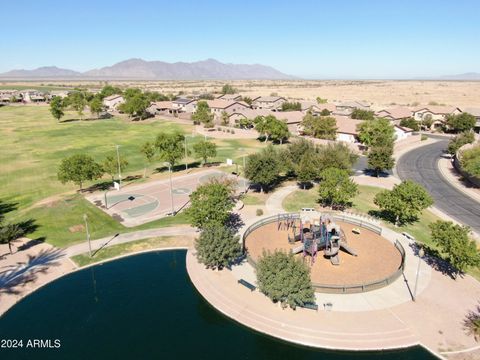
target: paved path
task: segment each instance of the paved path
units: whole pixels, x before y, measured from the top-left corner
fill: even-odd
[[[438,161],[442,156],[443,152],[449,141],[442,139],[432,144],[421,147],[406,153],[398,159],[397,166],[397,171],[399,176],[402,180],[411,179],[421,184],[427,189],[434,199],[436,207],[454,219],[471,227],[476,233],[480,233],[480,204],[463,192],[459,190],[443,177],[438,165]]]

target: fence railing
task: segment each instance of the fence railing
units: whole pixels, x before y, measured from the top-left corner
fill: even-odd
[[[401,255],[401,263],[395,272],[387,277],[374,281],[366,283],[358,284],[332,285],[313,283],[314,291],[326,293],[342,293],[346,294],[364,292],[370,291],[381,288],[390,284],[399,278],[402,274],[404,270],[406,254],[404,249],[400,242],[396,239],[394,245]],[[251,233],[262,226],[279,220],[292,219],[300,219],[300,213],[286,213],[267,217],[249,226],[245,231],[242,238],[243,249],[245,253],[245,240]],[[370,223],[361,219],[344,214],[332,213],[328,214],[335,220],[352,224],[372,231],[381,236],[382,231],[381,227]],[[249,264],[255,268],[256,268],[256,261],[246,252],[246,258]]]

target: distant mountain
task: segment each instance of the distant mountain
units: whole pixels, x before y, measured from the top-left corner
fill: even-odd
[[[54,66],[49,66],[47,67],[42,67],[32,70],[13,70],[0,74],[0,78],[5,79],[53,79],[58,78],[62,79],[67,78],[77,78],[83,74],[72,70],[59,68]]]
[[[0,73],[0,79],[41,79],[57,78],[68,79],[72,78],[76,79],[145,80],[213,80],[271,79],[294,79],[294,77],[283,73],[271,67],[258,64],[249,65],[245,64],[225,64],[213,59],[189,63],[183,62],[170,63],[159,61],[147,61],[140,59],[130,59],[110,66],[92,70],[81,73],[72,70],[62,69],[55,67],[44,67],[33,70],[14,70],[4,73]]]
[[[472,72],[468,72],[466,73],[454,75],[449,75],[441,76],[440,79],[447,80],[480,80],[480,73]]]

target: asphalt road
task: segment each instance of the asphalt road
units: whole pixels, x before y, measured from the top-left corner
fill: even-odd
[[[437,165],[438,161],[443,155],[443,150],[447,147],[448,140],[442,139],[440,141],[410,151],[401,156],[397,163],[397,173],[402,180],[411,179],[423,185],[429,192],[435,201],[434,206],[461,223],[469,226],[478,234],[480,234],[480,204],[470,197],[450,184],[442,175]]]

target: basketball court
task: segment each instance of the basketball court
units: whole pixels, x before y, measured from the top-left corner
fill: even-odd
[[[131,227],[139,225],[168,216],[185,208],[188,204],[190,194],[200,185],[207,182],[212,178],[229,177],[232,176],[217,170],[206,170],[185,175],[172,177],[172,193],[170,190],[170,179],[168,178],[137,185],[128,185],[119,190],[110,190],[105,193],[97,193],[91,196],[87,196],[87,199],[127,227]],[[239,186],[243,188],[243,181],[239,180]],[[106,200],[107,206],[104,205]]]

